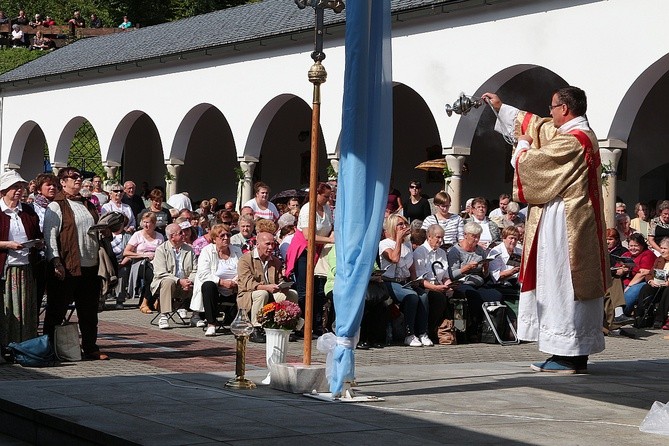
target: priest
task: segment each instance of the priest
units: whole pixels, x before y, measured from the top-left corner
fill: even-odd
[[[605,350],[602,330],[603,298],[610,281],[608,258],[606,251],[600,170],[601,164],[597,139],[586,118],[587,101],[584,90],[570,86],[555,91],[552,95],[549,110],[551,118],[543,118],[505,104],[492,92],[481,96],[500,114],[495,129],[501,133],[514,134],[518,142],[511,159],[515,171],[513,183],[514,200],[528,203],[529,207],[526,225],[524,249],[520,275],[521,287],[518,321],[518,334],[522,340],[537,341],[540,350],[551,355],[546,361],[530,365],[533,371],[563,374],[587,373],[588,356]]]

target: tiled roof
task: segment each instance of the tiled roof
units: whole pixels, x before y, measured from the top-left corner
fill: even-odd
[[[211,48],[223,47],[244,42],[310,30],[314,28],[314,14],[308,10],[300,10],[292,0],[265,0],[260,2],[222,10],[185,19],[121,33],[82,39],[17,68],[0,76],[0,84],[120,64],[136,62]],[[392,0],[392,9],[394,13],[419,9],[480,2],[467,0]],[[332,10],[325,10],[325,25],[341,24],[345,23],[345,11],[337,15]]]

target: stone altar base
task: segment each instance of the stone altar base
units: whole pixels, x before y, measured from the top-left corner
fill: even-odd
[[[305,365],[301,363],[280,363],[271,365],[271,378],[270,387],[275,389],[297,394],[310,393],[314,390],[318,392],[325,392],[329,391],[329,385],[326,377],[324,364],[317,364]]]

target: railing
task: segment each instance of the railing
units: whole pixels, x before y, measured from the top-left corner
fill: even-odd
[[[72,37],[71,29],[69,25],[38,26],[20,25],[21,29],[25,35],[35,35],[37,31],[41,31],[45,37],[54,38],[63,38]],[[113,27],[115,28],[75,28],[74,38],[88,37],[104,35],[130,31],[135,28],[125,29]],[[0,33],[10,34],[12,30],[12,25],[8,24],[0,24]]]

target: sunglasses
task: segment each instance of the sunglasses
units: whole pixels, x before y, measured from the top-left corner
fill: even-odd
[[[77,173],[72,173],[74,174],[66,175],[65,178],[69,178],[75,180],[75,181],[82,178],[82,175]]]
[[[226,238],[230,238],[231,236],[231,234],[227,233],[221,233],[223,234],[219,234],[218,238],[224,239]]]
[[[121,193],[124,191],[122,190],[112,190],[113,193]]]

